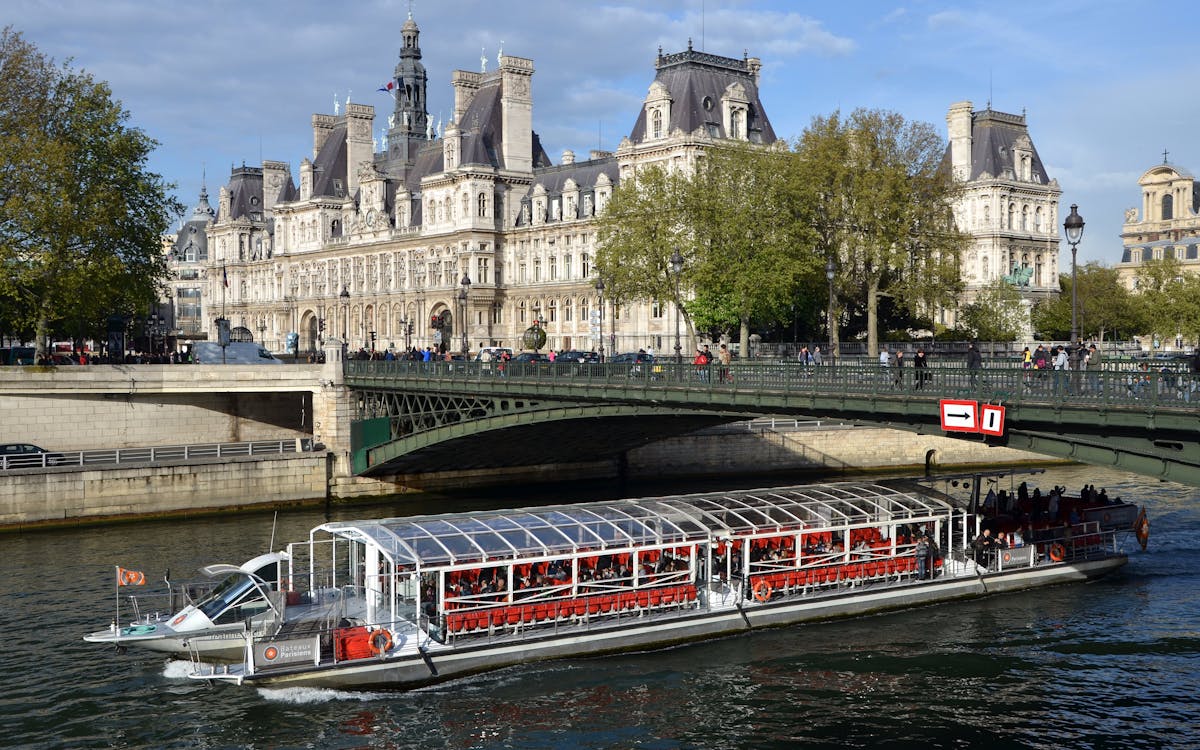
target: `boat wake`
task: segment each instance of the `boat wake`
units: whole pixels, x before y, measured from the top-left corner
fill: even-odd
[[[382,692],[352,691],[325,688],[296,687],[292,688],[259,688],[258,692],[261,697],[269,701],[297,705],[321,704],[336,701],[350,701],[365,702],[381,700],[386,698],[387,694]]]
[[[163,673],[163,677],[172,680],[188,680],[188,674],[194,670],[194,666],[189,660],[170,659],[165,662]]]

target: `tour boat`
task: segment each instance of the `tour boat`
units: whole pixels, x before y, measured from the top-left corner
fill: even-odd
[[[1132,530],[1127,520],[1106,525],[1101,519],[1031,529],[1030,544],[991,552],[977,561],[969,554],[983,518],[947,494],[910,482],[853,482],[599,502],[522,509],[326,523],[311,530],[308,540],[291,544],[279,562],[280,612],[270,629],[248,628],[242,632],[242,657],[232,664],[193,660],[189,678],[261,686],[366,689],[417,686],[525,662],[644,649],[735,634],[760,628],[854,616],[1101,577],[1127,563],[1120,539]]]
[[[206,578],[204,582],[168,583],[168,592],[164,597],[129,595],[126,605],[132,609],[132,618],[123,625],[118,598],[117,616],[108,628],[84,636],[84,641],[115,645],[120,652],[132,647],[207,660],[239,661],[245,652],[245,632],[264,632],[275,627],[287,602],[287,593],[280,594],[279,570],[289,557],[284,551],[258,555],[242,565],[218,564],[207,566],[200,571]]]

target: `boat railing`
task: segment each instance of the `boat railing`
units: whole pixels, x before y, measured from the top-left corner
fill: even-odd
[[[989,550],[979,555],[973,555],[971,547],[964,551],[964,559],[973,559],[975,563],[988,572],[995,572],[1039,565],[1077,562],[1106,557],[1120,553],[1119,537],[1122,532],[1118,530],[1102,530],[1095,521],[1055,529],[1053,534],[1038,533],[1028,542],[1020,546]]]

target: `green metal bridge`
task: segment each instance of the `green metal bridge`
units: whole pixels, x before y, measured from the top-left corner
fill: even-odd
[[[512,363],[375,361],[347,360],[344,378],[356,396],[352,438],[353,469],[361,476],[595,461],[667,437],[718,424],[765,415],[798,416],[901,429],[918,433],[943,434],[941,400],[952,399],[1004,407],[1004,428],[1001,435],[949,432],[944,434],[1200,486],[1200,379],[1167,372],[1067,372],[1013,369],[907,368],[898,379],[896,369],[865,365],[807,366],[790,363],[737,363],[731,368],[657,362],[653,364]]]

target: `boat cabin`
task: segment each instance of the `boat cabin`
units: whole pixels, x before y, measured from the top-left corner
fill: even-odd
[[[308,591],[299,600],[308,602],[333,595],[360,603],[345,609],[349,626],[408,624],[441,642],[475,633],[548,624],[620,613],[704,605],[717,595],[753,596],[761,601],[800,588],[835,586],[848,580],[916,573],[915,534],[922,529],[947,549],[970,538],[966,513],[948,502],[910,486],[848,483],[622,500],[502,511],[325,523],[312,531],[308,542],[290,545],[291,576]]]

